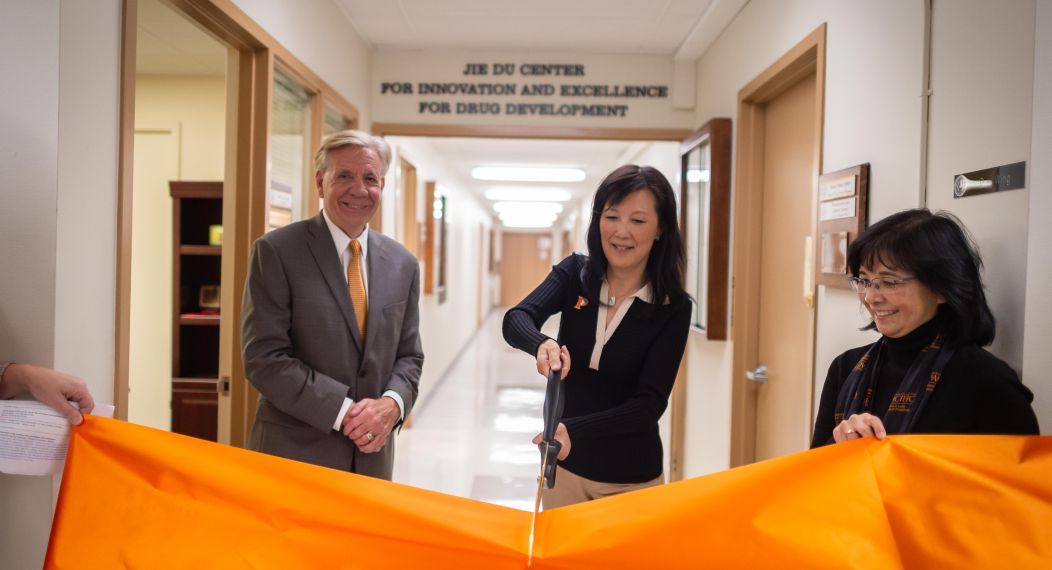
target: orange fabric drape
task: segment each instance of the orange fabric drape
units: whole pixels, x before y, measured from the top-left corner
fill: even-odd
[[[1052,437],[964,436],[898,436],[882,441],[860,440],[764,462],[699,478],[539,514],[531,568],[950,568],[1047,568],[1052,552]],[[529,513],[286,460],[112,420],[89,417],[73,433],[46,562],[47,568],[527,568]]]

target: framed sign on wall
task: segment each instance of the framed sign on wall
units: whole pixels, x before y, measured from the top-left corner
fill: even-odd
[[[816,284],[842,288],[851,288],[848,281],[847,254],[848,245],[866,228],[869,172],[869,164],[867,163],[824,174],[819,177],[817,235],[815,272]]]

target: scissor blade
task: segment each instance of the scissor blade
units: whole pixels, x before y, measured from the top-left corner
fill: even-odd
[[[545,473],[547,465],[547,444],[545,444],[545,453],[542,454],[542,462],[537,481],[538,482],[535,497],[535,502],[531,518],[529,539],[528,548],[528,566],[532,565],[533,548],[534,544],[536,519],[541,503],[542,493],[545,482]]]

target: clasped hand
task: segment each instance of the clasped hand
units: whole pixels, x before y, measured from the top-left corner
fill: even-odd
[[[561,379],[565,379],[570,369],[571,362],[568,350],[565,345],[561,347],[553,339],[547,339],[538,346],[536,366],[538,372],[543,376],[547,377],[549,369],[561,371]]]
[[[883,439],[887,434],[884,426],[880,418],[868,413],[855,414],[840,422],[833,431],[834,442],[838,443],[853,439],[872,436],[878,439]]]
[[[554,437],[561,445],[557,458],[560,461],[565,460],[569,455],[571,447],[571,442],[566,428],[564,424],[560,422],[557,427]],[[537,445],[541,444],[543,437],[543,433],[538,433],[532,440],[533,444]]]
[[[356,401],[348,410],[343,420],[342,427],[342,433],[354,442],[358,449],[364,453],[374,453],[380,451],[386,444],[389,435],[400,415],[399,407],[393,399],[388,397],[382,397],[378,399],[367,398]]]
[[[550,369],[562,372],[559,379],[564,380],[570,370],[571,362],[568,350],[565,345],[561,347],[553,339],[547,339],[538,348],[536,365],[537,371],[546,378]],[[570,454],[571,442],[565,425],[560,422],[557,427],[554,438],[562,445],[558,455],[558,460],[564,460]],[[537,434],[532,440],[534,444],[540,444],[544,434]]]

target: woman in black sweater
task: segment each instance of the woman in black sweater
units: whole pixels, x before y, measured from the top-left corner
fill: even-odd
[[[675,197],[666,178],[654,168],[626,165],[612,172],[601,184],[595,196],[587,238],[589,256],[574,254],[555,266],[543,283],[505,316],[503,330],[506,341],[535,358],[538,372],[546,376],[550,368],[560,370],[565,382],[565,408],[555,436],[562,445],[555,488],[543,492],[544,507],[548,509],[663,483],[663,452],[657,424],[666,406],[686,343],[692,302],[683,289],[684,247],[679,233]],[[562,313],[557,341],[540,333],[542,324],[554,313]]]
[[[981,259],[956,218],[947,213],[933,214],[924,208],[897,213],[871,226],[848,248],[850,280],[872,320],[867,328],[878,330],[883,335],[876,343],[847,351],[833,361],[825,381],[811,447],[869,436],[882,438],[889,434],[924,433],[988,434],[1038,434],[1037,420],[1030,405],[1033,396],[1008,365],[982,348],[994,340],[995,320],[987,304],[980,275]]]

